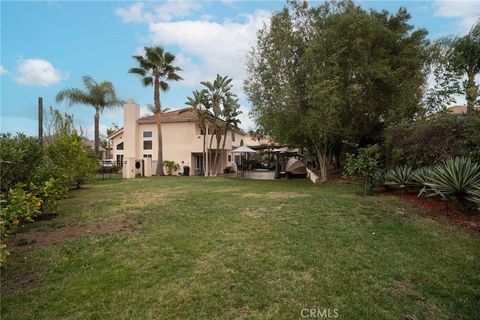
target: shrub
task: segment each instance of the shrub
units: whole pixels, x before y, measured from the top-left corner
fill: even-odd
[[[15,230],[17,226],[24,222],[32,222],[34,217],[41,213],[40,209],[42,204],[42,200],[29,190],[27,189],[25,184],[18,183],[15,187],[10,189],[7,194],[5,199],[3,201],[0,215],[1,219],[0,234],[2,238],[6,235],[11,233]]]
[[[472,153],[478,152],[480,148],[480,120],[477,116],[467,117],[445,114],[424,120],[420,120],[407,124],[399,124],[388,128],[386,135],[386,153],[387,163],[389,166],[408,165],[416,168],[428,165],[433,165],[439,159],[447,159],[458,156],[466,156]]]
[[[427,183],[429,193],[432,195],[438,195],[446,199],[453,200],[461,204],[467,202],[474,204],[480,208],[480,164],[473,162],[471,159],[463,157],[457,157],[457,158],[444,161],[433,168]]]
[[[43,159],[43,152],[41,147],[39,146],[38,139],[33,137],[29,137],[20,133],[14,136],[8,133],[6,134],[0,134],[0,153],[1,175],[1,182],[0,187],[1,191],[6,192],[20,182],[25,183],[31,182],[36,172],[42,165]]]
[[[180,168],[180,167],[176,162],[169,160],[165,160],[164,163],[164,165],[167,170],[168,175],[172,175],[173,171],[181,169]]]
[[[68,190],[63,187],[64,186],[52,177],[41,185],[38,186],[30,182],[29,188],[34,194],[42,200],[41,210],[42,214],[54,212],[57,208],[57,204],[56,200],[61,199],[65,194]]]
[[[73,119],[66,115],[63,118],[60,114],[55,114],[57,131],[53,137],[53,142],[49,143],[46,148],[46,153],[50,161],[47,172],[66,188],[74,185],[78,188],[84,183],[93,177],[99,167],[99,164],[93,151],[83,144],[82,138],[79,136],[73,126]]]
[[[378,145],[372,145],[364,148],[359,148],[356,155],[352,154],[346,154],[346,160],[345,171],[346,175],[361,175],[364,179],[364,195],[366,195],[367,191],[371,192],[373,187],[373,176],[375,172],[377,172],[380,166],[380,150]]]

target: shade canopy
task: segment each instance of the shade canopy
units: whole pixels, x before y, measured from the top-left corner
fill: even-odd
[[[245,146],[242,146],[232,151],[232,153],[256,153],[258,152],[250,148]]]

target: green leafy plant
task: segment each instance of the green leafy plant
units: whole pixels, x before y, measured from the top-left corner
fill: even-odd
[[[427,167],[422,167],[415,170],[411,173],[411,179],[410,183],[414,186],[420,188],[420,190],[418,196],[421,196],[426,194],[428,187],[427,183],[429,183],[432,172],[431,168]]]
[[[391,169],[387,172],[386,179],[386,184],[389,185],[398,185],[401,187],[405,187],[410,184],[411,184],[412,178],[413,169],[409,166],[398,166]]]
[[[170,160],[166,160],[162,163],[164,163],[164,166],[167,170],[168,175],[172,176],[173,171],[179,170],[180,168],[180,166],[175,162]]]
[[[380,187],[384,185],[385,185],[387,172],[385,169],[380,169],[375,172],[372,177],[372,182],[375,187]]]
[[[53,178],[50,178],[41,185],[38,186],[30,182],[29,188],[36,196],[42,199],[41,210],[42,214],[54,212],[57,208],[57,200],[62,198],[68,190],[57,180]]]
[[[430,195],[437,195],[443,198],[455,201],[460,204],[466,203],[472,203],[480,208],[480,164],[473,162],[470,158],[462,157],[455,158],[444,161],[432,168],[431,176],[426,184]]]
[[[374,173],[378,171],[380,166],[380,150],[378,145],[372,145],[364,148],[359,148],[357,154],[347,154],[346,159],[345,174],[350,176],[355,175],[361,175],[364,179],[364,195],[367,195],[367,192],[371,192],[373,187],[373,179]]]
[[[1,220],[0,229],[0,234],[2,238],[7,235],[14,232],[19,225],[24,222],[32,222],[34,217],[41,213],[40,209],[43,201],[32,192],[26,188],[26,185],[19,183],[13,188],[9,190],[2,204],[0,216]]]

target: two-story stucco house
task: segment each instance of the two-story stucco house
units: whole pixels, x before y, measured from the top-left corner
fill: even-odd
[[[132,178],[139,174],[148,176],[155,172],[157,161],[157,129],[154,116],[140,117],[140,107],[132,101],[128,101],[123,107],[124,127],[116,131],[108,137],[111,141],[112,149],[112,158],[123,166],[123,177]],[[181,169],[174,174],[181,172],[184,166],[190,166],[190,175],[199,175],[203,173],[203,133],[199,126],[198,117],[191,107],[162,113],[163,160],[173,160],[180,165]],[[219,156],[220,165],[217,173],[222,174],[225,167],[231,166],[235,159],[232,150],[243,145],[258,146],[259,142],[253,139],[240,129],[235,129],[227,134],[224,151]],[[207,132],[206,138],[210,161],[212,165],[216,144],[215,137],[210,150],[209,145],[212,132]],[[219,145],[223,146],[223,138]]]

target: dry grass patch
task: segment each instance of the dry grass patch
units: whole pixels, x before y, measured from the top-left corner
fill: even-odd
[[[241,195],[242,197],[249,198],[262,198],[274,200],[285,199],[290,199],[298,197],[309,197],[310,195],[304,193],[292,192],[268,192],[263,194],[253,193],[245,193]]]
[[[82,225],[77,225],[67,226],[53,230],[43,230],[37,227],[22,233],[18,233],[6,239],[6,243],[9,249],[12,253],[32,250],[58,242],[72,241],[84,236],[107,235],[116,234],[120,232],[128,234],[136,231],[138,225],[135,214],[110,220],[88,222]],[[42,222],[37,222],[37,225],[41,225]]]

